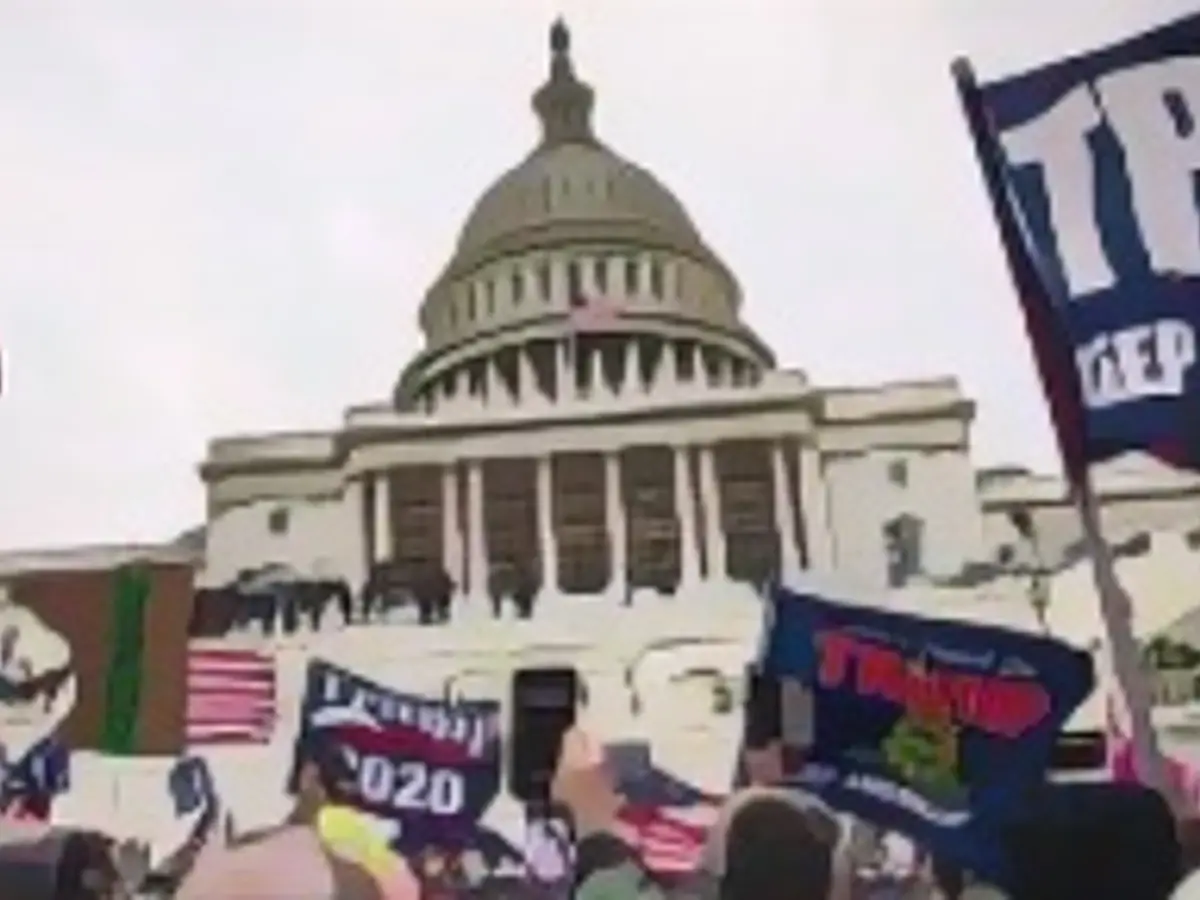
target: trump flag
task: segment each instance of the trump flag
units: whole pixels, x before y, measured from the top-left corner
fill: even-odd
[[[980,151],[995,166],[988,183],[997,203],[1010,260],[1069,467],[1076,468],[1135,450],[1177,466],[1200,470],[1200,370],[1197,366],[1197,329],[1200,325],[1200,210],[1197,193],[1200,150],[1200,15],[1193,15],[1145,34],[965,92],[972,131],[986,130],[989,145]]]

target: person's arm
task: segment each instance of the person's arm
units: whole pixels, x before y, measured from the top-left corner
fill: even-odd
[[[142,889],[150,891],[169,892],[177,889],[194,865],[198,856],[205,846],[217,817],[217,803],[209,803],[201,813],[184,843],[173,852],[148,874],[142,884]]]

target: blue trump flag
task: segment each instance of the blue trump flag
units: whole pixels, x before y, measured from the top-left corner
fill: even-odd
[[[823,596],[778,589],[772,600],[772,615],[763,641],[761,665],[768,676],[799,678],[813,689],[813,742],[801,768],[790,776],[796,785],[821,796],[829,804],[890,830],[899,831],[941,856],[998,881],[1005,876],[1000,830],[1019,807],[1026,788],[1043,781],[1055,738],[1067,718],[1092,689],[1094,677],[1091,656],[1055,640],[986,625],[931,619],[838,602]]]
[[[332,787],[336,800],[395,823],[399,834],[393,843],[401,850],[415,853],[430,847],[442,849],[474,847],[493,838],[479,823],[500,790],[499,704],[493,701],[448,702],[437,698],[399,692],[329,662],[310,661],[300,715],[300,728],[290,782],[294,786],[300,756],[317,741],[336,747],[349,769],[349,783]]]
[[[956,62],[954,71],[968,125],[987,188],[1090,553],[1116,681],[1129,716],[1137,776],[1173,798],[1150,718],[1151,692],[1140,668],[1140,653],[1131,628],[1131,600],[1120,584],[1101,532],[1099,512],[1087,475],[1089,464],[1136,450],[1183,468],[1200,469],[1200,376],[1196,369],[1196,337],[1200,308],[1192,301],[1200,282],[1200,228],[1195,177],[1200,170],[1200,15],[1193,15],[1123,42],[980,87],[967,61]]]
[[[976,87],[964,65],[957,70],[965,105],[989,186],[1068,466],[1077,477],[1081,466],[1132,451],[1146,452],[1176,466],[1200,469],[1200,370],[1197,366],[1197,329],[1200,325],[1200,213],[1196,199],[1200,163],[1200,15],[1194,15],[1115,45],[1063,60],[1017,76]]]

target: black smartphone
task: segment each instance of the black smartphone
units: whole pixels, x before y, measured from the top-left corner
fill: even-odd
[[[780,679],[762,673],[757,667],[751,666],[746,671],[747,687],[744,710],[743,737],[744,746],[751,749],[760,748],[782,738],[783,725],[782,716],[782,692]]]
[[[579,675],[572,667],[521,669],[514,673],[512,681],[509,740],[509,791],[515,798],[540,808],[548,804],[551,781],[558,763],[564,734],[575,724],[579,698]]]

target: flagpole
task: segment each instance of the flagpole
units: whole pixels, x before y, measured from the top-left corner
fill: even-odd
[[[1179,814],[1184,809],[1167,776],[1167,767],[1159,747],[1151,716],[1152,698],[1132,626],[1132,602],[1118,579],[1111,551],[1103,537],[1099,509],[1091,482],[1084,445],[1083,407],[1074,363],[1059,322],[1048,302],[1037,302],[1049,294],[1037,260],[1030,252],[1004,170],[1002,150],[991,126],[974,72],[968,60],[958,59],[951,67],[1020,306],[1035,362],[1050,411],[1072,501],[1079,514],[1082,534],[1091,562],[1114,680],[1129,714],[1134,766],[1140,782],[1157,789]]]

